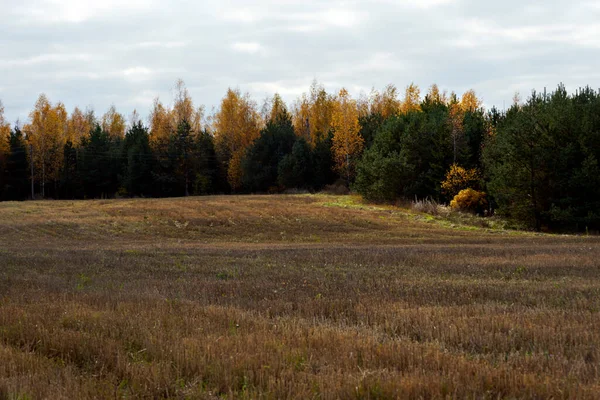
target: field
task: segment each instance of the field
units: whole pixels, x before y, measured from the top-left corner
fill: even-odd
[[[300,399],[379,398],[596,398],[600,389],[600,237],[555,236],[460,226],[391,206],[369,207],[353,197],[314,195],[291,196],[242,196],[165,199],[0,203],[0,399],[141,398],[296,398]]]

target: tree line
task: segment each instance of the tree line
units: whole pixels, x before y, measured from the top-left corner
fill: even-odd
[[[588,87],[569,95],[562,84],[553,93],[533,93],[524,103],[517,98],[508,110],[486,110],[472,89],[461,95],[442,92],[433,84],[423,97],[415,84],[407,86],[402,97],[393,84],[355,99],[344,89],[333,95],[316,82],[289,107],[277,93],[259,106],[248,94],[229,88],[215,113],[207,116],[202,106],[196,108],[182,80],[177,82],[172,105],[166,106],[157,98],[145,124],[136,111],[127,119],[113,107],[99,118],[91,110],[83,111],[77,108],[69,115],[62,103],[53,104],[44,94],[39,97],[25,125],[6,123],[0,102],[0,200],[21,200],[35,198],[74,199],[109,198],[120,196],[160,197],[231,193],[276,193],[292,189],[318,191],[331,184],[351,188],[373,202],[431,198],[464,210],[484,214],[499,213],[537,229],[599,229],[600,94]]]

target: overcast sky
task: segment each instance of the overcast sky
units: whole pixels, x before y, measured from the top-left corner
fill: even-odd
[[[74,106],[92,107],[101,115],[112,103],[127,117],[135,107],[145,117],[156,95],[168,105],[175,80],[181,78],[185,81],[196,103],[206,105],[208,111],[217,105],[229,86],[250,92],[259,103],[268,95],[279,92],[289,104],[317,78],[331,92],[345,86],[354,94],[391,83],[402,89],[413,81],[424,90],[434,82],[442,88],[460,93],[472,87],[482,97],[486,106],[509,104],[516,90],[526,97],[532,89],[552,88],[563,81],[570,92],[586,84],[600,88],[600,1],[572,1],[398,0],[348,1],[303,0],[216,1],[152,0],[0,0],[0,94],[9,120],[25,120],[40,93],[46,93],[52,102],[62,101],[70,112]]]

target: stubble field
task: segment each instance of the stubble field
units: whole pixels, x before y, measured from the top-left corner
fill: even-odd
[[[554,236],[460,227],[394,207],[369,207],[352,197],[300,195],[294,196],[233,196],[174,199],[0,203],[0,399],[143,398],[296,398],[301,399],[372,398],[597,398],[600,388],[600,239],[596,237]]]

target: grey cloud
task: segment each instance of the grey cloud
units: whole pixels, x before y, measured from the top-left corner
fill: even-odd
[[[487,106],[508,104],[516,90],[526,96],[531,89],[553,88],[562,80],[570,90],[585,84],[599,87],[600,8],[595,1],[523,1],[486,2],[471,0],[277,1],[273,0],[241,1],[159,1],[23,0],[16,4],[11,0],[0,0],[0,8],[9,16],[0,26],[0,97],[5,105],[7,118],[24,120],[41,92],[45,92],[51,100],[64,102],[67,108],[92,106],[101,114],[113,103],[126,116],[135,108],[145,116],[155,95],[168,104],[176,78],[184,79],[196,103],[206,105],[207,111],[217,105],[229,85],[249,92],[259,101],[278,90],[290,104],[316,78],[332,91],[346,86],[357,96],[359,91],[394,83],[401,89],[414,81],[424,90],[435,81],[444,89],[461,92],[472,87],[482,96]]]

